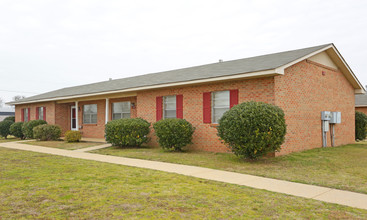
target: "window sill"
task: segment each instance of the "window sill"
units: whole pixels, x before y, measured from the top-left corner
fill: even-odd
[[[82,126],[97,126],[97,124],[82,124]]]
[[[219,126],[219,124],[217,123],[212,123],[211,122],[210,127],[215,127],[215,128]]]

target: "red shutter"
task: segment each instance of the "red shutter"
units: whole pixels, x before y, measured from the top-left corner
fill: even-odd
[[[24,109],[21,109],[21,121],[24,122]]]
[[[163,114],[162,109],[163,101],[163,97],[156,97],[156,121],[158,121],[162,119],[162,112]]]
[[[46,121],[46,107],[43,107],[43,120]]]
[[[206,123],[211,123],[211,92],[204,92],[203,95],[203,122]]]
[[[30,108],[28,108],[28,121],[30,121]]]
[[[176,118],[178,118],[183,119],[183,95],[176,95]]]
[[[238,90],[230,90],[230,108],[231,108],[236,105],[238,104]]]
[[[36,120],[40,119],[39,118],[39,108],[41,107],[36,107]]]

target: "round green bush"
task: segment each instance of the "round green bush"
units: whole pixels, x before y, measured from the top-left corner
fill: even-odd
[[[107,142],[115,146],[127,147],[128,146],[140,146],[145,143],[149,141],[148,135],[150,131],[150,123],[145,120],[141,118],[125,118],[123,119],[113,120],[108,122],[105,127],[105,137]]]
[[[24,139],[24,135],[22,130],[23,122],[15,122],[17,123],[13,123],[10,127],[10,134],[18,138],[23,139]]]
[[[167,119],[161,120],[154,124],[153,129],[154,127],[155,134],[158,138],[158,142],[161,147],[166,150],[177,151],[182,151],[182,148],[187,145],[192,143],[192,136],[194,132],[195,128],[187,121],[183,119],[171,118]]]
[[[355,112],[355,139],[358,140],[362,140],[366,139],[367,119],[367,115],[361,112]]]
[[[43,120],[30,120],[32,121],[24,122],[22,129],[24,136],[27,138],[33,139],[34,138],[33,135],[33,128],[39,125],[46,124],[47,124],[47,122]]]
[[[9,116],[5,118],[4,119],[3,121],[7,121],[5,120],[11,121],[14,123],[15,121],[15,116]]]
[[[283,109],[267,103],[250,101],[252,102],[245,102],[235,106],[226,112],[219,121],[219,126],[217,127],[218,135],[231,149],[234,154],[238,156],[253,159],[263,156],[271,152],[279,151],[281,146],[285,139],[286,130],[286,126]]]
[[[7,139],[7,137],[10,133],[10,128],[13,123],[13,122],[9,120],[5,120],[5,121],[0,122],[0,136],[5,137],[3,138]]]
[[[60,138],[61,134],[61,130],[60,126],[56,125],[42,124],[43,125],[39,125],[33,128],[33,137],[41,141],[46,141],[57,140]]]
[[[68,130],[70,131],[66,131],[65,134],[65,141],[70,142],[79,142],[81,139],[81,135],[80,131]]]

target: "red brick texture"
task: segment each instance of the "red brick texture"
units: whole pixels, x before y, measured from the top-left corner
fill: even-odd
[[[30,119],[28,120],[35,120],[39,118],[36,118],[36,114],[37,115],[36,111],[38,107],[45,107],[46,109],[46,119],[47,123],[51,124],[55,124],[55,102],[39,102],[41,103],[24,104],[20,105],[16,105],[15,110],[15,116],[16,122],[20,122],[22,120],[21,117],[21,113],[22,109],[27,108],[31,109],[30,110]]]
[[[355,110],[359,112],[361,112],[367,115],[367,107],[356,107]]]
[[[321,111],[341,111],[342,123],[335,126],[335,141],[336,145],[354,143],[355,127],[354,123],[355,111],[354,89],[341,72],[312,63],[305,60],[286,69],[284,75],[274,77],[275,85],[275,104],[283,109],[285,113],[287,128],[286,140],[282,147],[281,151],[278,155],[320,147],[322,146],[321,121]],[[328,144],[330,147],[330,133],[328,133]]]
[[[203,93],[208,92],[238,89],[239,91],[239,103],[252,100],[265,102],[274,104],[274,78],[260,78],[258,79],[244,80],[193,86],[187,87],[164,89],[139,92],[137,96],[138,110],[138,117],[143,118],[152,123],[156,122],[156,97],[172,95],[183,95],[183,118],[190,122],[196,129],[193,138],[193,143],[190,147],[195,149],[218,152],[225,152],[229,149],[221,143],[217,135],[217,131],[214,124],[203,123]],[[158,146],[153,131],[150,135],[152,139],[150,145]]]
[[[156,122],[157,97],[172,95],[182,95],[183,101],[182,116],[196,128],[193,139],[193,144],[189,147],[194,149],[217,152],[225,152],[229,150],[218,138],[215,125],[203,122],[203,93],[227,90],[238,90],[238,102],[253,101],[259,101],[277,105],[283,109],[285,113],[287,128],[286,140],[282,147],[281,152],[275,155],[280,155],[322,146],[321,121],[321,111],[340,111],[342,116],[342,123],[335,126],[336,137],[335,139],[336,145],[340,145],[354,142],[354,89],[346,79],[341,72],[305,60],[286,69],[284,75],[271,77],[222,82],[181,87],[150,90],[138,92],[136,97],[109,99],[109,120],[111,120],[112,102],[129,101],[135,104],[135,108],[131,108],[131,117],[142,117],[152,124]],[[81,134],[85,137],[104,138],[106,99],[90,101],[80,101],[78,114]],[[76,103],[57,104],[53,101],[26,105],[16,105],[16,121],[21,121],[21,108],[31,108],[31,120],[35,119],[35,108],[45,106],[47,110],[46,121],[51,124],[58,124],[62,127],[63,131],[70,130],[70,107]],[[98,120],[96,124],[88,125],[83,123],[83,108],[84,104],[97,104],[98,114]],[[158,147],[153,130],[150,135],[151,141],[149,145]],[[330,146],[330,139],[328,134],[328,143]]]

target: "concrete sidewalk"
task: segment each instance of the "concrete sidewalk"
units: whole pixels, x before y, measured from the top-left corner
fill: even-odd
[[[101,149],[113,146],[110,144],[105,144],[101,145],[90,147],[73,150],[76,151],[81,152],[85,152],[95,150]]]
[[[363,209],[367,209],[367,194],[356,193],[352,192],[317,186],[297,183],[250,175],[218,170],[207,168],[192,166],[153,161],[112,156],[88,153],[87,152],[75,151],[29,145],[13,142],[8,142],[6,143],[0,143],[0,147],[50,154],[75,158],[97,161],[123,165],[156,170],[190,176],[205,179],[251,187],[258,189],[264,189],[269,191],[318,200],[326,202],[349,206]]]

